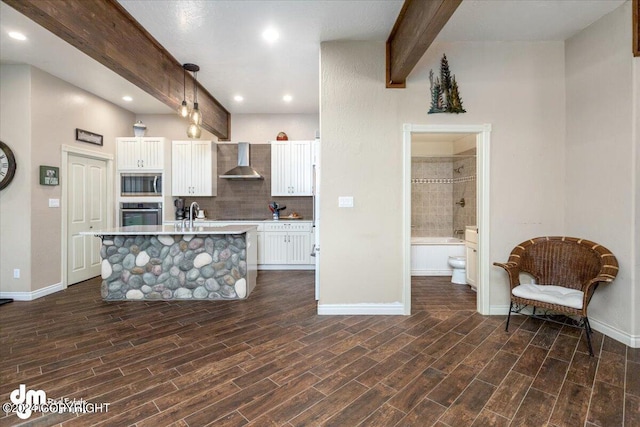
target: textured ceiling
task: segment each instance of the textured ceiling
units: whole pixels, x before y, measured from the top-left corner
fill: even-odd
[[[403,0],[298,0],[272,1],[118,0],[179,62],[192,62],[202,66],[197,80],[232,113],[317,113],[319,108],[319,48],[322,41],[345,40],[386,40],[401,7]],[[625,0],[464,0],[438,37],[437,41],[464,41],[565,40],[622,4]],[[170,113],[170,109],[29,20],[5,4],[0,2],[0,61],[31,64],[75,85],[136,113]],[[260,36],[268,26],[278,28],[280,39],[272,44],[266,43]],[[23,31],[30,39],[26,42],[17,42],[6,35],[11,30]],[[126,93],[135,100],[126,104],[121,98]],[[294,97],[290,104],[281,101],[284,94]],[[240,104],[232,99],[236,95],[242,95],[245,99]]]
[[[118,0],[180,63],[190,62],[198,64],[201,70],[198,74],[199,81],[231,112],[256,113],[272,112],[281,113],[318,113],[319,103],[319,54],[320,42],[330,40],[386,40],[402,5],[402,0],[372,1],[185,1],[154,2],[150,1]],[[262,37],[263,31],[270,27],[278,30],[280,37],[275,43],[268,43]],[[282,98],[289,93],[294,100],[286,104]],[[235,95],[242,95],[244,99],[241,104],[233,100]]]

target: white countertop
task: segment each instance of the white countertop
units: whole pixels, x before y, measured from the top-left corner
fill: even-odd
[[[256,225],[244,224],[235,224],[226,226],[196,226],[192,228],[177,228],[173,225],[167,226],[157,226],[153,225],[139,226],[130,226],[106,229],[86,231],[80,232],[81,235],[93,235],[97,236],[114,235],[188,235],[192,234],[207,235],[234,234],[242,234],[256,229]]]
[[[282,217],[278,220],[268,219],[253,219],[255,220],[247,219],[219,219],[199,218],[194,220],[194,224],[200,224],[204,223],[208,224],[223,223],[221,224],[234,223],[249,223],[253,224],[262,223],[268,223],[291,222],[307,222],[311,223],[313,221],[310,219],[300,219],[292,218]],[[181,223],[181,220],[167,220],[162,222],[166,224]]]

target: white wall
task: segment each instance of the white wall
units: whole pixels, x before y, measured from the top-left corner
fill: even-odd
[[[58,198],[63,205],[67,199],[61,192],[61,186],[48,187],[39,185],[39,165],[61,167],[61,145],[70,145],[87,150],[115,154],[115,137],[124,133],[128,134],[134,122],[134,114],[33,67],[3,65],[0,98],[1,103],[2,139],[12,147],[19,146],[18,176],[9,187],[1,192],[0,240],[2,255],[0,292],[32,292],[61,282],[61,209],[48,207],[48,198]],[[99,146],[75,141],[75,128],[84,129],[104,136],[104,146]],[[22,279],[13,279],[11,275],[14,268],[22,268]],[[7,102],[17,106],[6,109]]]
[[[231,142],[249,142],[253,144],[266,143],[277,138],[278,132],[285,132],[290,140],[311,140],[315,138],[315,133],[319,128],[319,118],[318,114],[234,114],[231,118]]]
[[[505,262],[511,249],[518,243],[533,236],[561,233],[564,225],[563,203],[565,102],[564,93],[564,45],[557,42],[529,43],[462,43],[436,44],[429,49],[408,80],[406,89],[385,89],[385,43],[365,42],[328,42],[321,45],[321,100],[322,170],[320,304],[391,303],[402,299],[402,198],[402,124],[492,124],[491,179],[491,236],[489,260]],[[443,52],[447,54],[452,74],[456,75],[466,114],[427,114],[430,102],[428,73],[431,68],[437,73]],[[491,268],[490,303],[497,308],[508,306],[508,286],[504,271]],[[354,196],[354,208],[338,208],[337,196]]]
[[[31,227],[30,193],[24,190],[30,188],[33,177],[30,166],[32,149],[31,144],[31,119],[30,115],[31,97],[31,67],[20,65],[0,65],[0,139],[10,147],[16,158],[17,165],[16,174],[11,184],[0,192],[0,292],[12,292],[29,289],[31,280],[31,259],[30,255]],[[13,279],[13,272],[16,268],[22,270],[20,279]]]
[[[612,284],[599,287],[589,307],[589,315],[592,320],[626,334],[638,335],[640,329],[632,330],[634,311],[636,316],[639,307],[637,294],[638,258],[633,256],[640,251],[640,240],[637,233],[638,219],[638,166],[637,162],[638,140],[634,133],[638,120],[634,96],[634,60],[631,53],[631,2],[628,2],[566,42],[566,76],[567,98],[565,230],[567,234],[586,238],[604,245],[615,254],[620,265],[619,275]]]

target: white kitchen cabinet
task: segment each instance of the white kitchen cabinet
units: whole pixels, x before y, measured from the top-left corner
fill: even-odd
[[[312,225],[310,222],[299,223],[295,222],[274,222],[265,224],[264,239],[263,264],[302,265],[314,264],[310,255],[313,242]]]
[[[310,221],[252,221],[209,221],[197,220],[193,223],[197,226],[210,227],[219,227],[228,225],[247,224],[255,224],[257,228],[257,263],[267,269],[307,269],[315,265],[315,258],[310,256],[314,240],[313,227]],[[178,221],[165,221],[164,225],[174,226]]]
[[[260,266],[260,264],[264,264],[264,256],[265,252],[264,241],[264,232],[262,231],[258,231],[257,234],[257,262]]]
[[[313,173],[312,158],[313,148],[312,141],[271,141],[271,190],[272,196],[309,196],[313,195]]]
[[[164,145],[165,139],[157,137],[122,137],[116,138],[117,152],[117,166],[119,171],[148,171],[155,170],[162,171],[164,167]]]
[[[212,141],[172,141],[172,174],[171,178],[172,182],[171,194],[175,197],[180,196],[217,196],[217,151]]]

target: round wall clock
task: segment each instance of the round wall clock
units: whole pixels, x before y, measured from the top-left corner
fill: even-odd
[[[15,157],[12,151],[4,142],[0,141],[0,190],[1,190],[8,186],[14,177],[16,169],[16,162]]]

